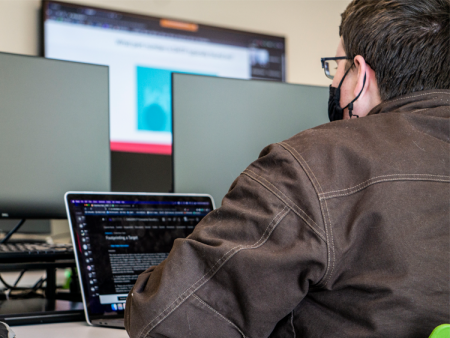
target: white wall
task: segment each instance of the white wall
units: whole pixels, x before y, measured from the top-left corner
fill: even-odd
[[[285,36],[287,40],[287,82],[329,86],[329,81],[323,74],[320,63],[320,57],[329,56],[334,56],[338,40],[338,27],[340,23],[340,14],[351,0],[138,0],[76,0],[72,2],[150,15],[189,20],[196,22],[232,28]],[[0,0],[0,51],[33,55],[37,55],[39,51],[39,17],[40,0]]]

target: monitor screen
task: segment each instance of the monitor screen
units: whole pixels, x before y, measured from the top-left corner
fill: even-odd
[[[51,234],[51,221],[47,219],[27,220],[15,233],[32,234]],[[5,235],[15,228],[19,221],[16,219],[8,219],[0,218],[0,233]]]
[[[281,37],[222,28],[170,19],[146,16],[60,2],[43,0],[43,37],[45,57],[59,59],[102,64],[110,66],[110,144],[112,152],[112,182],[114,190],[151,191],[171,191],[172,118],[171,73],[176,72],[234,78],[285,81],[285,39]],[[153,167],[150,171],[138,171],[141,166]],[[146,184],[153,177],[161,183]],[[153,173],[153,169],[163,166],[160,171]],[[131,177],[140,184],[133,185]]]
[[[75,248],[78,269],[84,296],[88,321],[106,316],[123,316],[124,305],[129,292],[135,283],[139,275],[151,266],[156,266],[167,258],[175,240],[187,237],[198,223],[214,208],[214,203],[210,196],[205,195],[155,194],[133,194],[117,193],[113,194],[70,192],[66,196],[66,201],[72,238]]]
[[[211,194],[218,207],[233,181],[254,161],[265,146],[285,140],[304,130],[329,122],[327,112],[328,87],[230,79],[182,74],[173,74],[174,144],[174,180],[175,192],[199,192]],[[188,123],[191,128],[183,128]],[[216,114],[209,114],[212,110]]]
[[[0,218],[66,218],[64,203],[64,194],[69,190],[110,190],[109,120],[108,68],[103,66],[47,59],[39,57],[0,53],[0,208]]]

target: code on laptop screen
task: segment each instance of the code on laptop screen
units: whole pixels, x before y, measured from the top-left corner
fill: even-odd
[[[187,237],[195,227],[214,207],[210,198],[206,196],[166,195],[68,195],[67,200],[71,218],[71,226],[83,290],[90,316],[110,314],[119,315],[125,308],[125,301],[139,274],[152,266],[158,265],[168,256],[175,239]]]

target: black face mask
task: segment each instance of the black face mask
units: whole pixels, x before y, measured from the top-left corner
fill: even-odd
[[[350,118],[353,116],[360,117],[357,115],[352,113],[353,109],[353,104],[359,97],[363,91],[366,79],[366,74],[364,77],[363,86],[360,92],[355,99],[351,101],[348,105],[341,109],[340,102],[340,90],[341,86],[351,67],[350,67],[344,75],[339,84],[337,88],[330,86],[328,105],[328,115],[331,122],[338,120],[342,120],[343,118],[344,109],[349,108],[349,114]]]
[[[330,122],[343,119],[343,110],[340,106],[340,89],[338,88],[332,87],[330,84],[329,91],[328,110],[328,114]]]

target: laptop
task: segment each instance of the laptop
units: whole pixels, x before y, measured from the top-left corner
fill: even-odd
[[[168,256],[175,239],[187,237],[202,218],[215,208],[211,195],[190,194],[121,193],[101,192],[66,192],[65,201],[77,265],[86,320],[91,325],[124,328],[124,319],[125,301],[139,274],[151,266],[158,265]]]

